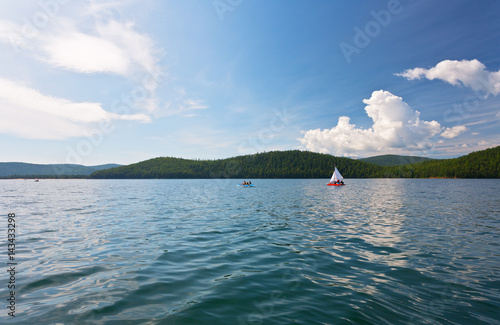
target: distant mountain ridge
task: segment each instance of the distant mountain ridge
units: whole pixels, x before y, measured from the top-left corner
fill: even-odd
[[[116,164],[109,164],[94,166],[87,166],[71,164],[50,164],[46,165],[11,162],[0,162],[0,178],[104,178],[111,179],[190,178],[329,178],[336,165],[345,178],[426,178],[430,177],[449,178],[500,178],[500,146],[471,153],[464,156],[452,159],[433,159],[422,157],[387,155],[371,157],[358,160],[330,155],[297,150],[283,151],[276,151],[216,160],[195,160],[167,157],[156,158],[124,166]]]
[[[387,154],[389,155],[382,155],[365,158],[358,159],[358,160],[371,163],[382,166],[398,166],[426,161],[437,160],[431,158],[415,156],[406,156]]]
[[[424,161],[395,166],[382,166],[363,161],[323,154],[297,150],[285,151],[276,151],[216,160],[193,160],[169,157],[160,157],[125,166],[98,171],[91,174],[89,178],[118,179],[144,179],[159,178],[164,179],[187,178],[237,178],[241,179],[258,178],[329,178],[336,166],[345,178],[427,178],[431,177],[442,178],[500,178],[500,146],[472,153],[458,158],[438,160],[431,159]]]
[[[54,177],[71,176],[89,176],[94,172],[100,170],[122,166],[118,164],[108,164],[92,166],[88,166],[73,164],[36,164],[17,162],[0,162],[0,177],[7,178],[18,177],[22,178],[37,177],[45,177],[50,176]]]

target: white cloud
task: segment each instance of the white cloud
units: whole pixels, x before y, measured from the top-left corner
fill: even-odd
[[[131,62],[135,63],[144,70],[152,73],[157,71],[160,68],[157,66],[158,58],[155,56],[159,53],[155,47],[153,42],[147,35],[139,33],[134,30],[134,23],[130,22],[126,23],[121,23],[111,20],[104,24],[97,24],[97,31],[102,38],[114,43],[121,48],[128,56]]]
[[[137,31],[135,23],[128,21],[118,21],[113,16],[106,13],[109,3],[91,1],[83,12],[78,12],[78,18],[54,15],[41,27],[23,25],[7,20],[0,20],[0,41],[11,45],[13,49],[26,51],[32,56],[57,68],[80,73],[89,74],[102,73],[118,75],[140,84],[143,93],[147,93],[133,103],[138,107],[150,113],[158,109],[156,93],[162,74],[162,70],[158,63],[160,51],[148,35]],[[112,4],[118,5],[118,1]]]
[[[166,105],[162,112],[161,116],[177,116],[190,117],[197,116],[196,111],[210,108],[200,100],[194,99],[188,97],[185,89],[181,87],[177,87],[173,89],[172,95],[170,101]]]
[[[146,73],[155,74],[160,71],[157,55],[159,51],[155,49],[153,42],[147,35],[141,34],[134,30],[134,24],[130,22],[125,23],[109,20],[104,23],[95,23],[95,33],[87,33],[80,31],[73,21],[65,19],[60,19],[58,24],[60,28],[40,38],[39,47],[43,51],[44,59],[52,65],[58,67],[81,73],[111,73],[134,79],[139,74],[138,78],[142,78]]]
[[[428,69],[420,68],[410,69],[395,75],[404,77],[409,80],[420,79],[424,77],[430,80],[439,79],[456,86],[461,85],[469,87],[478,92],[484,92],[483,96],[485,97],[490,94],[497,95],[500,93],[500,71],[494,72],[487,71],[485,65],[475,59],[473,60],[464,60],[460,61],[454,60],[445,60],[439,63],[435,67]]]
[[[38,139],[62,139],[70,137],[89,136],[97,124],[114,120],[131,120],[147,122],[151,119],[146,114],[120,115],[105,111],[99,103],[76,103],[65,99],[48,96],[41,93],[37,90],[33,89],[4,78],[0,78],[0,114],[2,118],[0,122],[0,132],[25,138]]]
[[[372,127],[368,129],[361,129],[350,123],[350,118],[345,116],[339,117],[338,124],[331,129],[322,130],[318,129],[304,132],[304,137],[300,140],[307,150],[340,155],[349,155],[361,153],[375,152],[383,150],[401,148],[409,150],[423,150],[429,147],[431,137],[441,132],[441,125],[435,121],[422,121],[419,117],[420,113],[412,108],[399,97],[394,95],[387,91],[380,90],[373,92],[371,98],[363,101],[367,105],[364,110],[373,121]]]
[[[464,125],[460,126],[456,126],[451,128],[446,128],[440,136],[450,139],[454,138],[458,136],[462,133],[467,131],[469,129],[465,126]]]
[[[133,20],[127,19],[121,10],[126,6],[135,5],[128,9],[133,12],[145,6],[144,1],[104,1],[88,0],[72,7],[63,6],[55,1],[45,3],[41,2],[30,10],[37,10],[34,15],[18,19],[0,19],[0,42],[11,43],[16,49],[20,46],[24,49],[30,48],[38,58],[42,58],[58,67],[62,67],[76,72],[91,73],[97,72],[114,73],[129,77],[130,72],[138,67],[151,73],[159,71],[158,56],[160,52],[147,34],[138,31]],[[111,58],[118,61],[114,63]]]
[[[184,102],[183,109],[186,110],[195,110],[206,109],[209,107],[200,103],[202,102],[196,100],[190,99],[186,99]]]
[[[0,41],[6,43],[10,45],[15,49],[27,47],[27,43],[24,38],[20,32],[20,27],[15,23],[8,21],[4,20],[0,20]]]
[[[144,5],[144,1],[132,0],[88,0],[88,5],[87,9],[88,13],[95,15],[101,15],[104,13],[115,10],[126,5],[132,4],[138,2]]]
[[[54,66],[65,69],[81,73],[113,73],[121,75],[126,75],[130,69],[131,61],[130,57],[118,46],[112,42],[98,37],[82,33],[72,29],[68,29],[61,34],[48,36],[41,46],[44,52],[45,61]]]

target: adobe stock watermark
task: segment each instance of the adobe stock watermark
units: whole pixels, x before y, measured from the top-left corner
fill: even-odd
[[[263,152],[272,141],[278,133],[282,132],[290,123],[290,122],[293,117],[284,107],[281,111],[275,110],[272,117],[268,120],[268,125],[259,131],[256,136],[250,137],[238,144],[238,153],[241,155],[251,154],[257,152]],[[210,172],[210,178],[215,179],[230,178],[237,177],[241,171],[241,164],[236,161],[231,161],[227,166],[223,173]],[[253,159],[253,156],[248,156],[249,160]],[[223,186],[222,181],[219,185]]]
[[[455,122],[457,126],[461,125],[465,119],[469,118],[472,113],[476,112],[479,108],[481,101],[485,101],[489,96],[490,94],[494,94],[494,88],[490,81],[484,78],[485,77],[480,77],[479,80],[480,87],[474,90],[474,94],[466,97],[460,104],[453,104],[453,107],[448,109],[443,112],[443,118],[445,122]]]
[[[24,17],[21,19],[22,23],[20,30],[20,37],[9,36],[9,41],[12,48],[17,52],[19,52],[24,40],[36,38],[42,28],[43,29],[58,15],[63,5],[68,4],[71,0],[40,0],[37,2],[40,10],[36,11],[31,17]]]
[[[363,49],[369,46],[373,38],[377,37],[382,31],[386,27],[391,23],[394,15],[399,15],[403,10],[400,0],[389,0],[387,4],[387,9],[384,9],[377,11],[371,9],[370,14],[373,19],[367,22],[363,28],[356,26],[353,28],[355,33],[351,43],[342,41],[339,45],[342,52],[347,63],[351,63],[353,54],[359,55]]]
[[[142,83],[133,88],[127,95],[123,94],[120,99],[115,100],[112,104],[111,108],[111,112],[120,115],[125,115],[129,114],[134,106],[138,103],[145,102],[150,99],[151,93],[150,89],[154,89],[164,81],[163,74],[159,71],[147,71],[147,73],[142,80]],[[74,147],[70,146],[66,146],[66,163],[71,164],[80,164],[87,157],[91,155],[94,149],[103,143],[105,135],[109,134],[114,130],[115,126],[112,120],[102,120],[98,127],[91,130],[90,135],[79,141]]]
[[[312,254],[308,260],[303,260],[296,267],[288,269],[281,277],[282,283],[286,285],[281,289],[270,291],[267,298],[261,301],[253,301],[253,306],[255,306],[256,310],[245,317],[240,316],[237,318],[238,322],[238,325],[259,325],[264,324],[265,320],[272,317],[276,312],[275,307],[282,305],[298,291],[304,278],[303,273],[309,271],[309,270],[315,272],[318,268],[319,263],[316,254]]]
[[[231,12],[235,10],[234,9],[242,4],[244,0],[214,0],[212,4],[220,20],[222,21],[224,20],[224,16],[227,12]]]
[[[448,282],[439,295],[434,295],[437,297],[421,307],[421,311],[417,314],[412,315],[408,321],[408,325],[419,324],[425,324],[436,323],[439,318],[446,312],[449,312],[455,309],[458,301],[457,294],[457,289],[459,289],[459,283],[455,277],[452,281]]]
[[[280,111],[275,110],[273,116],[269,121],[268,126],[262,129],[258,132],[256,136],[250,137],[244,141],[239,144],[238,149],[241,154],[249,153],[247,151],[254,151],[261,152],[265,151],[268,145],[270,144],[277,134],[281,133],[290,123],[290,122],[293,117],[287,110],[287,108],[284,108]]]

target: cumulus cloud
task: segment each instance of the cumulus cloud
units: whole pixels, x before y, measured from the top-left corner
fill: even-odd
[[[447,128],[441,133],[443,134],[439,135],[445,138],[450,139],[454,138],[467,131],[469,129],[465,126],[463,125],[461,126],[456,126],[451,128]]]
[[[420,68],[409,69],[401,73],[395,75],[404,77],[410,80],[425,78],[430,80],[439,79],[456,86],[459,85],[469,87],[478,92],[483,92],[485,97],[490,94],[497,95],[500,93],[500,70],[496,72],[487,71],[485,65],[476,59],[472,60],[464,60],[460,61],[454,60],[445,60],[430,69]]]
[[[146,114],[121,115],[105,111],[99,103],[77,103],[61,98],[45,95],[36,90],[7,79],[0,78],[0,116],[0,132],[25,138],[36,139],[62,139],[70,137],[90,136],[93,129],[100,123],[115,120],[130,120],[147,122],[151,119]]]
[[[366,105],[365,110],[367,114],[373,121],[372,127],[367,129],[361,129],[350,123],[350,118],[345,116],[339,117],[338,124],[331,129],[322,130],[318,129],[305,131],[303,138],[299,139],[306,149],[312,151],[342,155],[357,154],[361,152],[375,152],[383,150],[403,148],[409,150],[424,150],[430,146],[430,138],[440,133],[442,129],[440,124],[435,121],[424,121],[420,119],[420,113],[412,108],[401,98],[387,91],[380,90],[373,92],[371,98],[363,100]]]

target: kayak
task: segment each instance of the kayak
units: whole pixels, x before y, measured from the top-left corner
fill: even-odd
[[[346,184],[337,184],[329,183],[326,185],[331,186],[343,186]]]
[[[237,186],[242,187],[253,187],[256,185],[251,184],[249,185],[237,184]]]

